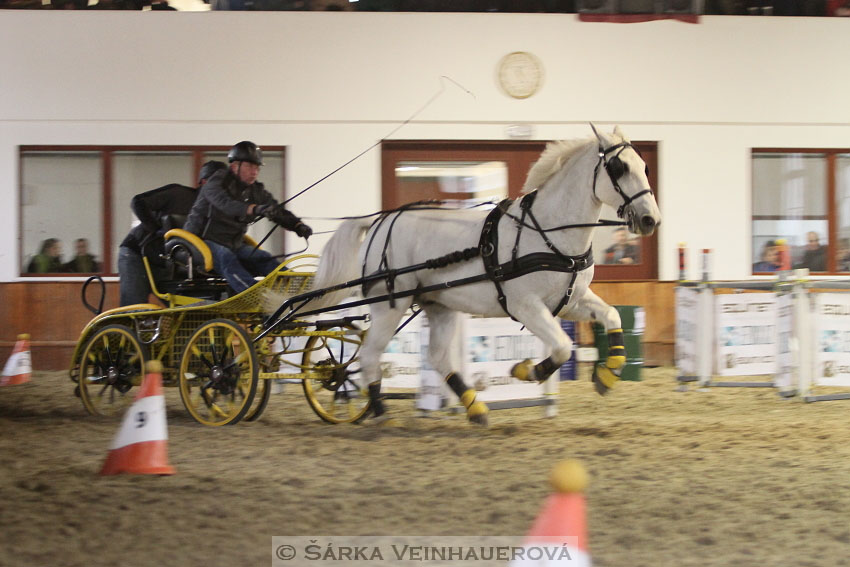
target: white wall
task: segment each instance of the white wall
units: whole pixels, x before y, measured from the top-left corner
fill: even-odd
[[[618,122],[633,139],[659,141],[659,194],[664,221],[660,233],[660,279],[676,278],[675,247],[715,249],[715,276],[724,279],[744,278],[750,274],[750,147],[850,147],[850,123],[847,111],[850,78],[841,64],[850,50],[850,18],[703,17],[699,25],[668,21],[633,24],[580,23],[574,14],[406,14],[311,12],[76,12],[0,11],[0,189],[11,206],[0,209],[0,281],[14,281],[18,272],[18,144],[229,144],[248,138],[262,145],[288,146],[288,187],[291,194],[326,174],[392,131],[438,91],[441,75],[447,75],[474,93],[474,97],[451,85],[411,123],[392,136],[397,139],[503,139],[507,124],[532,123],[538,140],[589,135],[587,120],[607,126]],[[335,216],[375,211],[380,205],[380,157],[377,148],[291,204],[302,216]],[[495,82],[495,66],[502,56],[514,50],[532,51],[543,61],[546,76],[542,90],[527,100],[514,100],[501,93]],[[319,231],[333,224],[316,222]]]

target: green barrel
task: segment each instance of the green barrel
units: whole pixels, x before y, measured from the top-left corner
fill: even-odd
[[[621,375],[621,380],[640,381],[641,369],[643,365],[643,357],[642,340],[645,323],[644,308],[637,306],[614,306],[620,315],[622,324],[627,359]],[[608,339],[607,334],[603,326],[599,324],[593,324],[593,328],[595,340],[595,345],[599,353],[600,361],[604,361],[608,351]]]

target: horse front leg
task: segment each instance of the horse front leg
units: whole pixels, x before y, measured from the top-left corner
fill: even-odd
[[[526,301],[512,309],[513,315],[550,349],[550,356],[534,365],[530,358],[516,364],[511,371],[512,376],[521,380],[544,382],[570,358],[572,350],[572,341],[566,334],[541,300],[534,298]]]
[[[431,304],[424,307],[428,318],[430,328],[429,339],[429,360],[433,368],[445,377],[446,384],[456,394],[467,411],[469,422],[487,427],[489,409],[485,403],[476,399],[476,393],[474,389],[467,386],[458,370],[462,363],[462,357],[457,342],[460,335],[460,320],[457,312],[438,304]]]
[[[622,368],[626,362],[626,354],[621,319],[616,309],[606,303],[593,292],[589,288],[577,302],[558,314],[565,319],[580,321],[594,321],[602,324],[607,333],[609,347],[604,362],[597,363],[594,368],[592,379],[597,392],[601,395],[606,394],[620,379]]]

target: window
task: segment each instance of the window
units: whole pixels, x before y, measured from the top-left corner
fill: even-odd
[[[528,171],[545,147],[545,142],[429,141],[393,141],[382,144],[382,200],[384,209],[391,209],[407,203],[430,199],[436,199],[463,204],[470,204],[518,197]],[[593,246],[597,280],[636,280],[657,278],[657,237],[641,238],[610,227],[599,227],[594,234]],[[657,145],[650,142],[634,142],[650,169],[650,184],[656,190]],[[616,211],[603,205],[601,219],[616,219]]]
[[[754,149],[752,153],[752,173],[753,177],[752,208],[753,273],[765,273],[780,269],[807,268],[812,272],[832,273],[850,271],[850,150],[822,150]]]
[[[229,148],[213,147],[124,147],[22,146],[20,150],[21,194],[21,241],[20,262],[22,275],[50,274],[115,274],[118,248],[129,230],[138,222],[129,207],[134,195],[171,183],[196,187],[198,172],[202,164],[211,159],[225,161]],[[282,202],[284,194],[284,147],[264,147],[264,165],[259,178],[276,199]],[[278,231],[262,245],[272,254],[283,253],[283,231]],[[263,219],[249,228],[249,234],[258,241],[264,238],[274,225]],[[76,256],[90,254],[89,261],[75,261]]]

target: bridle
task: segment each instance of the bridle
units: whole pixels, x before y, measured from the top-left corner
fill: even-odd
[[[625,218],[625,210],[632,202],[645,194],[652,194],[652,190],[648,188],[637,192],[632,196],[628,196],[622,189],[617,181],[629,172],[628,165],[621,160],[619,156],[626,148],[631,148],[640,155],[640,152],[629,142],[624,141],[604,149],[600,143],[598,151],[598,161],[594,169],[593,184],[593,196],[598,200],[596,185],[599,169],[602,164],[609,177],[615,190],[620,194],[624,202],[617,210],[617,214],[619,218]],[[645,172],[648,177],[648,165]],[[613,153],[611,157],[606,156]]]

